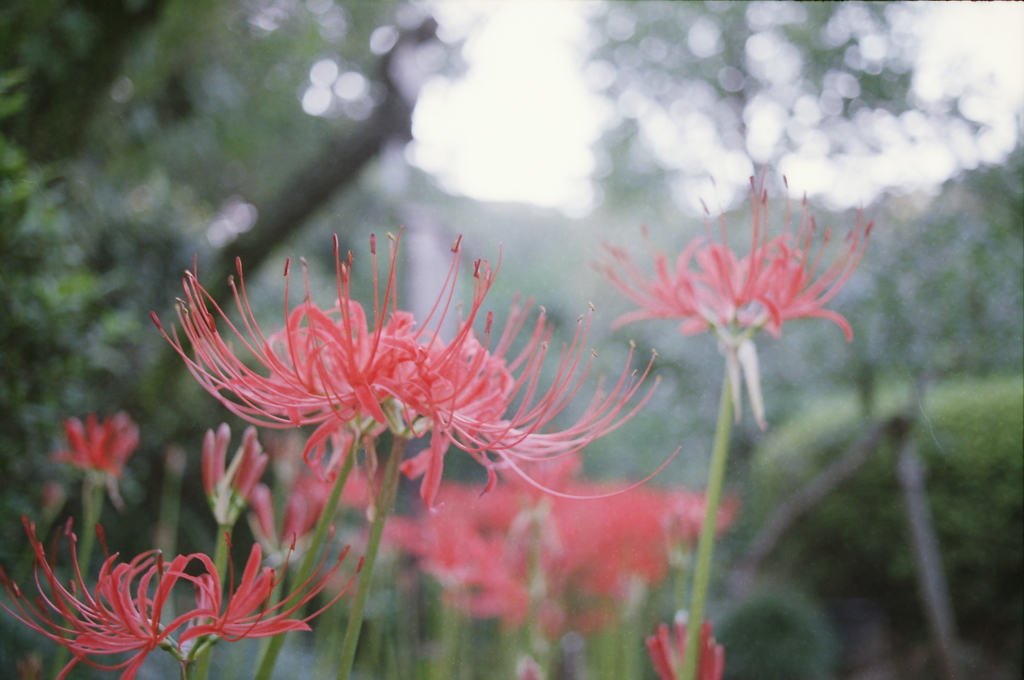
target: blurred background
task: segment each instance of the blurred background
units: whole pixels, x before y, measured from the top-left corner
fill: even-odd
[[[370,299],[369,236],[404,230],[399,261],[403,306],[416,311],[431,303],[459,234],[466,261],[502,259],[498,281],[486,305],[501,320],[517,292],[545,307],[566,340],[591,302],[598,373],[617,374],[635,342],[638,368],[657,349],[658,394],[630,424],[592,446],[584,461],[588,478],[642,479],[679,446],[682,453],[652,484],[702,488],[718,399],[722,358],[710,337],[681,337],[673,322],[634,324],[611,332],[612,320],[629,309],[594,266],[608,242],[644,258],[643,225],[655,248],[675,253],[704,229],[704,210],[726,213],[727,239],[743,253],[749,241],[748,178],[766,171],[774,230],[805,195],[819,224],[842,236],[863,216],[876,225],[861,267],[830,306],[854,326],[851,344],[832,323],[792,321],[781,338],[758,337],[769,429],[762,434],[748,413],[734,436],[728,482],[742,507],[722,550],[722,578],[714,607],[732,678],[933,677],[937,656],[926,602],[919,595],[921,554],[906,518],[905,487],[897,473],[902,442],[916,443],[961,663],[979,677],[1021,677],[1024,378],[1024,6],[1014,3],[576,2],[338,2],[326,0],[119,0],[105,2],[5,0],[0,16],[0,563],[13,563],[25,546],[19,515],[39,515],[43,482],[69,474],[47,458],[62,442],[61,418],[126,410],[140,426],[143,442],[120,489],[131,512],[103,517],[115,549],[132,555],[151,546],[168,447],[186,451],[189,479],[196,479],[202,432],[226,420],[240,433],[243,425],[198,387],[149,320],[152,310],[169,326],[183,270],[194,267],[213,294],[228,303],[227,279],[240,256],[257,317],[268,331],[280,323],[285,258],[306,258],[313,298],[326,306],[334,299],[333,233],[354,256],[357,299]],[[198,483],[185,483],[179,551],[210,550],[213,530]],[[893,431],[847,474],[822,478],[875,423]],[[817,478],[830,482],[828,493],[796,511],[784,504]],[[482,482],[477,464],[449,455],[451,477]],[[27,631],[0,642],[0,666],[10,668]],[[755,575],[732,589],[724,575],[732,565]],[[774,517],[782,527],[771,541],[763,533]]]

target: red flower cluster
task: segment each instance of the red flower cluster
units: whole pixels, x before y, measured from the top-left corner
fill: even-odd
[[[192,661],[189,651],[204,640],[266,637],[293,630],[310,630],[306,622],[320,612],[302,619],[292,619],[291,615],[320,592],[340,566],[344,552],[336,565],[325,571],[321,568],[296,591],[306,591],[290,604],[269,605],[270,595],[280,578],[273,569],[260,567],[262,555],[259,545],[253,547],[239,583],[225,588],[210,558],[204,554],[181,555],[166,563],[159,551],[148,551],[127,562],[120,562],[118,553],[105,558],[93,590],[87,587],[75,555],[76,538],[68,526],[65,531],[71,544],[75,576],[66,587],[54,574],[54,566],[37,537],[34,524],[22,518],[36,559],[36,580],[41,594],[35,603],[29,601],[0,568],[0,575],[14,608],[0,601],[0,605],[17,619],[70,651],[73,657],[56,679],[63,680],[79,662],[104,670],[125,669],[120,680],[132,680],[150,652],[161,646],[184,664]],[[160,618],[177,582],[192,583],[196,592],[196,607],[164,623]],[[132,654],[128,660],[108,666],[97,662],[91,657],[121,654]],[[192,561],[198,561],[206,571],[198,576],[190,573]]]
[[[422,477],[421,494],[429,507],[434,505],[446,452],[452,444],[469,453],[489,471],[489,489],[496,480],[496,469],[509,468],[523,474],[521,464],[565,456],[624,423],[651,396],[649,392],[633,409],[625,409],[648,372],[636,377],[627,364],[617,382],[606,392],[599,389],[578,421],[561,431],[548,431],[549,424],[578,393],[591,365],[583,356],[589,321],[581,317],[573,343],[563,350],[552,383],[545,391],[539,381],[551,334],[542,309],[521,352],[509,357],[513,342],[525,324],[530,304],[514,306],[500,339],[491,347],[493,314],[487,313],[481,341],[472,330],[496,273],[485,259],[474,262],[474,295],[452,339],[445,342],[437,331],[451,306],[460,258],[459,241],[453,247],[453,262],[434,310],[420,323],[396,306],[395,260],[399,239],[391,239],[391,263],[383,295],[375,284],[372,321],[350,294],[351,254],[342,262],[336,240],[337,302],[323,311],[309,299],[290,311],[286,299],[284,328],[268,336],[259,329],[246,297],[240,261],[235,297],[243,328],[235,327],[190,272],[184,280],[185,298],[177,314],[195,354],[189,358],[177,337],[166,336],[201,384],[237,415],[255,424],[278,428],[317,425],[303,452],[307,462],[324,476],[331,476],[340,462],[336,456],[324,461],[329,436],[346,428],[356,436],[380,434],[385,428],[404,438],[432,433],[429,448],[403,464],[403,473],[412,478]],[[260,368],[254,371],[235,352],[216,327],[219,316]],[[370,238],[375,283],[377,279],[376,240]]]
[[[751,176],[751,196],[753,224],[750,254],[739,258],[728,245],[722,216],[720,242],[716,242],[709,226],[706,238],[695,237],[678,256],[673,269],[664,253],[654,253],[654,275],[649,275],[638,268],[624,250],[605,245],[613,261],[599,265],[612,284],[640,309],[624,314],[615,322],[618,326],[645,319],[678,319],[683,336],[712,330],[724,345],[736,420],[740,419],[741,371],[745,379],[754,414],[762,429],[767,427],[760,387],[760,370],[752,335],[762,328],[778,337],[786,320],[807,317],[827,318],[840,326],[849,342],[853,331],[844,317],[824,307],[847,282],[862,258],[873,225],[860,222],[847,236],[836,258],[826,267],[821,267],[825,249],[832,237],[827,229],[817,255],[810,252],[816,227],[805,200],[797,233],[790,232],[791,213],[788,203],[783,233],[770,239],[767,232],[768,206],[764,173],[759,187]]]
[[[660,680],[677,680],[684,656],[687,625],[679,620],[674,623],[674,640],[667,624],[659,625],[657,634],[646,639],[649,656]],[[721,680],[724,670],[725,659],[724,648],[716,644],[712,632],[712,624],[706,621],[701,627],[698,650],[699,656],[695,680]]]
[[[483,496],[470,487],[442,483],[438,496],[439,509],[416,520],[393,518],[386,531],[389,540],[419,558],[419,568],[440,580],[449,603],[477,617],[498,617],[509,627],[521,626],[533,607],[547,635],[553,637],[568,629],[589,632],[610,623],[639,588],[651,588],[663,581],[669,570],[670,550],[684,540],[692,548],[695,534],[688,526],[691,521],[702,521],[695,510],[704,500],[698,493],[637,488],[621,493],[625,485],[588,483],[570,478],[578,461],[570,459],[535,475],[545,486],[561,492],[555,496],[538,493],[534,487],[514,479]],[[725,512],[719,526],[724,529],[732,517]],[[600,502],[568,496],[601,496]]]
[[[86,472],[94,471],[102,473],[114,481],[121,477],[125,463],[139,445],[139,429],[126,413],[120,412],[99,423],[95,414],[89,414],[84,425],[78,418],[71,417],[64,420],[64,426],[70,449],[54,451],[50,457],[56,462],[66,462]]]

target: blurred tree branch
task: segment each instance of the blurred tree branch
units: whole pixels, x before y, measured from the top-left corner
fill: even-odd
[[[26,82],[22,90],[27,98],[23,109],[3,123],[3,130],[35,162],[50,162],[74,155],[82,146],[90,118],[120,70],[125,54],[141,34],[159,20],[168,0],[150,0],[94,2],[39,2],[23,0],[4,8],[0,15],[0,72],[16,69],[25,71]]]
[[[396,43],[380,60],[376,74],[386,88],[384,100],[364,122],[349,133],[329,139],[321,152],[288,180],[274,198],[257,207],[258,217],[253,228],[223,248],[208,277],[206,287],[219,304],[231,294],[227,279],[236,272],[236,259],[240,259],[248,271],[253,271],[261,265],[276,245],[289,236],[340,190],[355,179],[368,162],[377,156],[390,140],[411,140],[412,115],[420,83],[410,83],[402,71],[403,57],[423,44],[436,39],[437,22],[430,16],[416,27],[400,32]]]
[[[412,115],[420,83],[412,82],[402,65],[418,47],[436,38],[437,23],[432,17],[428,17],[414,28],[401,31],[393,47],[381,57],[376,72],[386,88],[385,98],[368,119],[349,133],[329,140],[322,151],[285,182],[274,198],[257,207],[258,217],[252,229],[224,247],[211,267],[203,272],[204,286],[220,305],[232,295],[228,280],[237,270],[236,261],[241,260],[247,271],[253,272],[262,264],[277,245],[297,231],[304,222],[342,189],[357,178],[360,172],[391,140],[411,140]],[[142,399],[130,397],[129,402],[142,402],[146,408],[160,408],[168,388],[185,366],[174,350],[166,346],[148,374],[136,383],[134,395]]]

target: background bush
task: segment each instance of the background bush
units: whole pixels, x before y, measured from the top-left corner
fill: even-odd
[[[1021,415],[1024,410],[1024,380],[1017,375],[937,384],[919,405],[911,405],[917,420],[913,435],[927,470],[926,487],[959,629],[965,637],[998,649],[1019,645],[1022,613],[1022,508],[1024,504],[1024,464]],[[925,635],[904,505],[896,473],[896,448],[886,442],[854,476],[793,527],[773,554],[771,569],[795,575],[810,591],[823,598],[870,598],[878,600],[898,632],[912,639]],[[773,505],[810,478],[849,446],[867,425],[852,394],[825,401],[771,434],[756,451],[751,471],[754,493],[750,513],[763,518]],[[881,416],[897,413],[908,391],[895,388],[881,391],[875,411]]]

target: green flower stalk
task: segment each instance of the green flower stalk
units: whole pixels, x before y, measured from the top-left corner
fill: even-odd
[[[849,280],[863,256],[872,226],[861,222],[846,237],[835,258],[827,267],[822,267],[824,251],[832,236],[827,229],[817,254],[810,251],[817,224],[807,210],[806,196],[797,231],[790,231],[792,213],[788,201],[783,233],[769,238],[767,226],[768,208],[765,172],[759,185],[751,176],[752,231],[750,253],[740,258],[727,244],[724,216],[720,220],[719,242],[705,219],[706,236],[692,239],[671,267],[665,253],[653,252],[655,274],[649,275],[638,268],[624,250],[606,245],[611,261],[599,267],[621,293],[640,308],[617,319],[616,325],[649,319],[679,319],[681,334],[688,335],[709,331],[717,337],[727,362],[706,493],[707,509],[699,542],[688,619],[686,652],[679,680],[693,680],[699,661],[696,651],[709,583],[718,508],[721,498],[730,430],[730,412],[738,422],[741,414],[742,381],[746,383],[754,416],[761,429],[767,428],[756,349],[752,337],[762,328],[779,338],[784,322],[796,318],[816,317],[828,319],[840,326],[849,342],[853,331],[845,318],[825,307]]]

